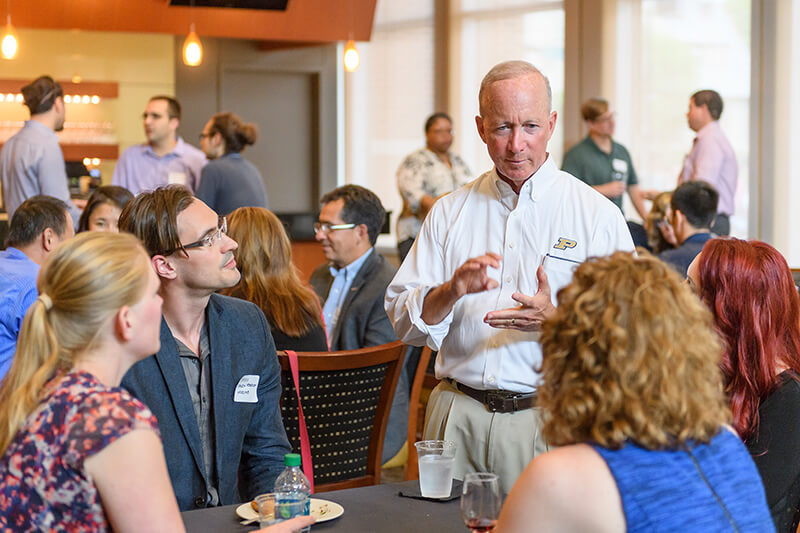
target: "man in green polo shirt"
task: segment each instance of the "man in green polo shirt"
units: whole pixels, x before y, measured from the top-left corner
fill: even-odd
[[[626,148],[612,139],[615,127],[614,112],[610,110],[607,100],[592,98],[582,105],[581,112],[589,130],[587,137],[573,147],[565,154],[562,169],[583,181],[611,200],[622,210],[622,195],[627,190],[631,200],[642,220],[646,220],[648,211],[644,203],[644,192],[639,188],[636,174],[629,154]]]

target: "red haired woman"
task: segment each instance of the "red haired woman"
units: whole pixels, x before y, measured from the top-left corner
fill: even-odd
[[[795,531],[800,520],[800,365],[800,300],[787,262],[777,250],[764,242],[733,239],[715,239],[708,242],[688,269],[688,279],[713,314],[716,328],[724,344],[724,353],[721,365],[733,418],[733,425],[749,449],[762,477],[770,509],[778,531]]]

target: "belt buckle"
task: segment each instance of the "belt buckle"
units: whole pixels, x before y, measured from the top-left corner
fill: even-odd
[[[507,395],[500,392],[496,390],[486,390],[486,406],[490,412],[505,412],[505,407],[504,403],[507,397]]]

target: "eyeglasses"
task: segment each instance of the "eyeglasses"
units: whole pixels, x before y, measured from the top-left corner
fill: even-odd
[[[188,244],[182,245],[183,250],[203,247],[211,247],[221,239],[223,235],[227,234],[227,220],[225,216],[220,216],[218,220],[218,225],[217,230],[209,234],[197,241]]]
[[[214,134],[210,133],[207,133],[203,132],[199,134],[199,140],[203,140],[205,138],[210,137]]]
[[[351,229],[358,225],[354,223],[340,224],[333,225],[328,223],[315,222],[313,226],[315,234],[321,232],[324,234],[327,234],[332,231],[336,231],[340,230]]]
[[[205,236],[200,240],[187,244],[183,244],[178,248],[172,249],[161,254],[166,256],[171,254],[180,249],[187,250],[195,248],[203,248],[201,247],[209,248],[213,246],[221,240],[222,236],[227,234],[228,227],[227,224],[227,220],[225,216],[220,216],[218,220],[218,225],[217,230]]]

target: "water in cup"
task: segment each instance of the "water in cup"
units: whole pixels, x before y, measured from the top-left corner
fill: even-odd
[[[426,440],[415,443],[418,459],[420,487],[421,496],[429,498],[446,498],[450,496],[456,451],[456,442],[441,440]]]
[[[446,498],[450,496],[455,458],[442,455],[427,455],[419,458],[419,473],[420,489],[422,496],[433,498]]]

